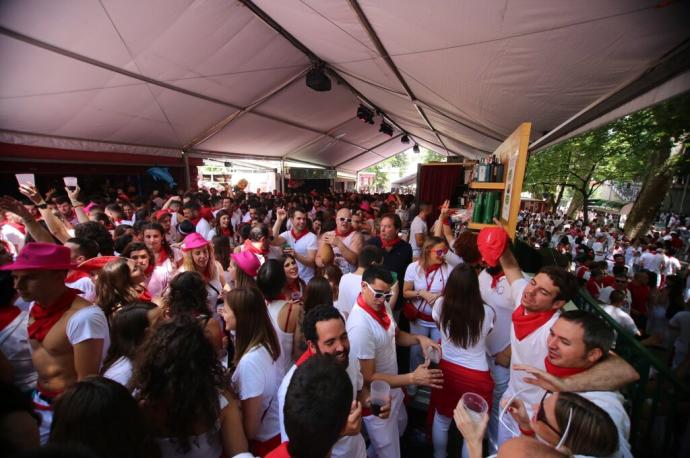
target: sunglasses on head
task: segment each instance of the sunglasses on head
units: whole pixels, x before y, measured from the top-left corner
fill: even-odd
[[[373,294],[375,299],[379,299],[383,298],[387,301],[390,300],[393,294],[392,292],[381,292],[376,290],[369,284],[365,282],[364,283]]]
[[[340,217],[337,219],[341,222],[346,222],[351,223],[352,219],[350,218]]]

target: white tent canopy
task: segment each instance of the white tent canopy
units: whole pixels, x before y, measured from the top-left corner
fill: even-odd
[[[523,121],[532,121],[532,148],[536,149],[635,110],[690,89],[688,2],[649,0],[485,0],[437,0],[426,2],[407,0],[111,0],[5,0],[0,5],[0,142],[94,151],[179,156],[183,150],[196,157],[289,159],[355,172],[410,147],[399,140],[405,132],[415,142],[439,152],[475,158],[489,153]],[[314,62],[323,62],[334,84],[330,92],[316,92],[306,87],[304,77]],[[381,111],[394,126],[393,137],[378,132],[378,124],[365,124],[354,116],[360,103]]]

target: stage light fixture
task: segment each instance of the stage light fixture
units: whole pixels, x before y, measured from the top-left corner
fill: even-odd
[[[306,77],[306,85],[310,88],[314,90],[319,92],[323,92],[330,91],[332,86],[330,78],[326,75],[322,65],[317,64],[308,71]]]
[[[409,136],[406,134],[404,134],[401,138],[401,143],[405,144],[409,144],[410,140]]]
[[[379,132],[382,133],[386,135],[392,136],[393,134],[393,127],[388,123],[384,120],[382,120],[380,126]]]
[[[416,144],[415,144],[412,149],[414,150],[412,151],[416,154],[420,152],[420,149],[418,145]]]
[[[370,124],[374,124],[374,119],[373,121],[374,113],[372,110],[365,106],[361,104],[360,104],[357,111],[357,118],[362,120],[366,123]]]

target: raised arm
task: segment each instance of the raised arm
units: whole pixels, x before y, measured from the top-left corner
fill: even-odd
[[[24,185],[20,185],[19,190],[22,194],[30,198],[36,205],[38,207],[42,217],[52,235],[56,237],[61,243],[65,243],[70,237],[66,227],[52,212],[52,211],[45,206],[45,202],[39,192],[34,186]]]
[[[36,242],[54,243],[54,240],[50,234],[51,233],[33,218],[33,217],[19,201],[9,196],[0,197],[0,208],[18,215],[22,219],[27,231]]]
[[[273,240],[269,243],[274,246],[279,246],[283,245],[286,241],[280,236],[280,229],[287,216],[287,211],[283,208],[278,208],[276,211],[276,220],[273,226],[272,230]]]
[[[73,207],[76,215],[78,219],[79,223],[84,223],[89,222],[88,216],[84,211],[84,204],[78,200],[80,189],[77,185],[74,191],[70,191],[68,187],[65,187],[65,191],[66,191]]]

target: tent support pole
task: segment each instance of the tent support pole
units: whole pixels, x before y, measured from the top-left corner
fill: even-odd
[[[182,154],[184,165],[184,170],[185,186],[186,190],[190,190],[191,188],[191,179],[188,154],[187,153],[183,151]]]

